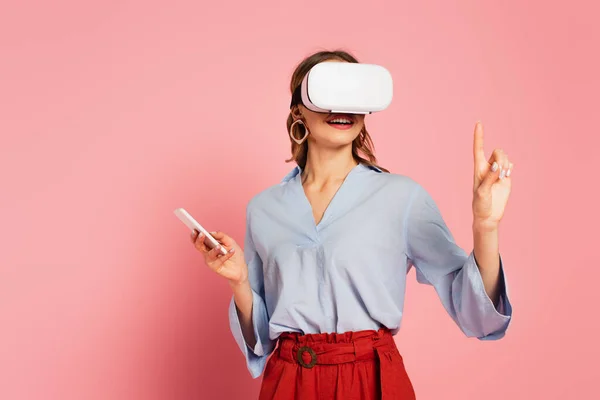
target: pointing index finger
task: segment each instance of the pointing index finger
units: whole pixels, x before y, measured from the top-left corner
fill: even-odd
[[[484,149],[483,134],[483,128],[482,124],[479,120],[476,124],[475,128],[473,146],[473,150],[475,165],[479,165],[486,162]]]

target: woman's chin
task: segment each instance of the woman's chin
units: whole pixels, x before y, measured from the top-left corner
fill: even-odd
[[[347,147],[352,145],[354,139],[346,137],[338,138],[329,137],[327,138],[312,138],[315,145],[322,148],[333,149],[338,149]]]

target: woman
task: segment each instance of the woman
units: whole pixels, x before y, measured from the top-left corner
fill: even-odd
[[[192,234],[192,240],[210,268],[228,280],[233,292],[229,313],[231,331],[245,357],[251,376],[256,378],[264,371],[260,399],[414,399],[415,394],[392,336],[400,329],[407,272],[414,265],[419,282],[434,286],[448,313],[467,336],[487,340],[500,339],[507,329],[512,312],[506,289],[498,244],[498,226],[510,193],[512,164],[501,150],[496,150],[488,161],[484,158],[482,126],[478,123],[475,128],[474,151],[473,230],[474,250],[468,255],[456,245],[433,199],[419,184],[407,177],[391,173],[376,164],[371,139],[366,129],[363,115],[335,115],[311,112],[298,101],[292,103],[287,125],[292,147],[292,159],[298,166],[279,183],[258,194],[248,203],[246,239],[243,251],[232,238],[218,231],[214,236],[229,252],[221,257],[217,248],[209,251],[204,244],[202,235]],[[319,62],[359,62],[347,52],[318,52],[302,61],[294,72],[290,88],[293,93],[309,70]]]

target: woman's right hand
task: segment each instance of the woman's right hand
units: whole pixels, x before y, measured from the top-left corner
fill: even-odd
[[[205,245],[204,240],[206,239],[205,235],[195,230],[191,235],[191,240],[195,247],[204,257],[206,263],[213,271],[227,279],[231,285],[237,285],[246,282],[248,278],[248,272],[244,257],[243,251],[239,245],[230,237],[222,232],[211,232],[211,235],[221,244],[211,250]],[[220,250],[220,246],[227,250],[227,254],[223,255]]]

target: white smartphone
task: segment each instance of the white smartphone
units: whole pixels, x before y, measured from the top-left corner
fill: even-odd
[[[206,246],[212,249],[213,248],[220,244],[213,236],[192,217],[185,209],[181,208],[177,208],[174,212],[177,217],[192,231],[196,230],[203,233],[205,236],[205,240],[204,242]],[[227,251],[222,245],[220,251],[223,255],[227,255]]]

